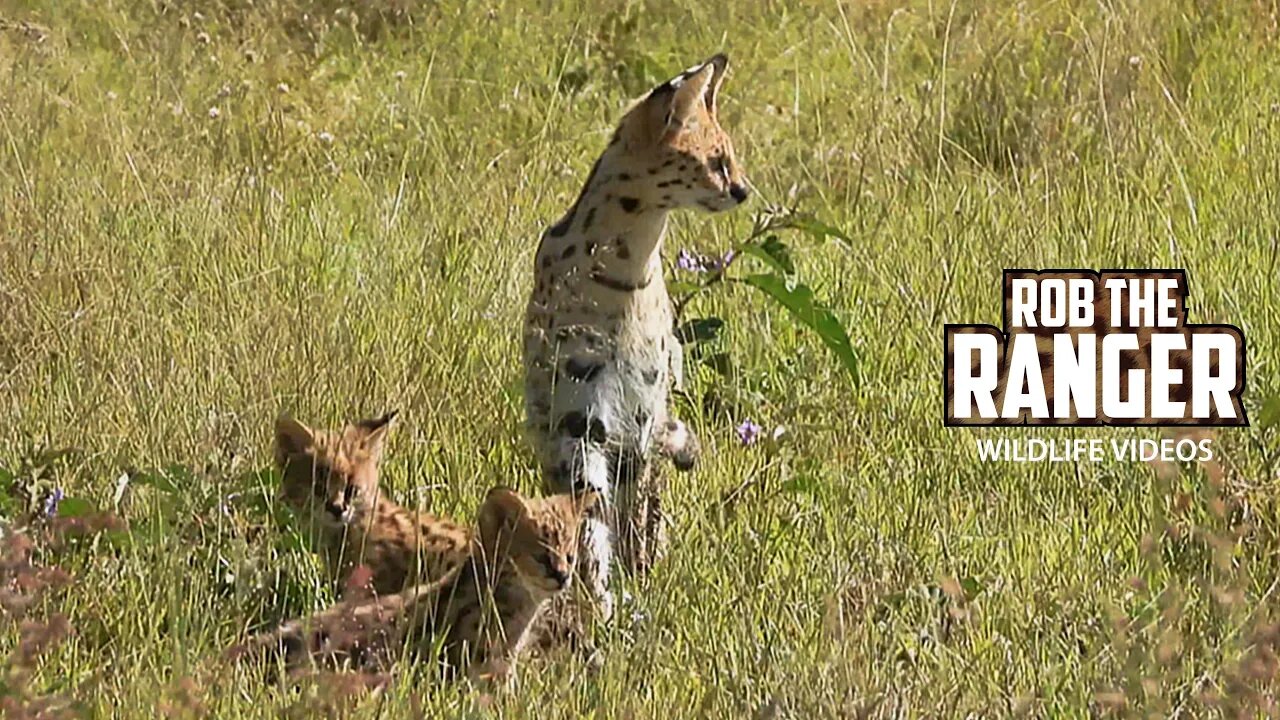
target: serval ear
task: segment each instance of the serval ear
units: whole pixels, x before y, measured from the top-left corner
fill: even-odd
[[[710,66],[713,70],[713,75],[706,89],[704,97],[706,107],[713,117],[717,117],[717,98],[720,87],[724,81],[729,61],[727,55],[719,53],[706,60],[703,66]]]
[[[359,421],[353,427],[361,436],[361,445],[375,462],[381,459],[385,441],[393,421],[399,413],[393,410],[379,417]]]
[[[663,128],[662,137],[667,138],[697,126],[699,110],[710,112],[711,105],[707,102],[714,99],[713,80],[723,75],[723,56],[717,56],[688,70],[654,89],[650,97],[661,100],[666,110],[662,117]]]
[[[506,487],[498,486],[489,491],[478,513],[478,520],[480,541],[486,556],[491,560],[499,556],[509,543],[515,528],[528,514],[527,502],[520,494]]]
[[[315,432],[303,423],[287,415],[282,415],[277,420],[275,426],[275,458],[277,465],[283,466],[290,456],[306,452],[315,446]]]

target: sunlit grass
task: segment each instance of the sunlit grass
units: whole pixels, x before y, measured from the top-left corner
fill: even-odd
[[[321,423],[400,409],[384,473],[397,498],[466,518],[491,484],[539,487],[521,425],[519,331],[538,233],[566,208],[628,99],[719,49],[733,58],[721,114],[758,193],[751,203],[800,207],[845,230],[853,244],[790,238],[800,274],[845,322],[862,362],[857,390],[822,343],[748,288],[725,286],[691,304],[689,315],[724,317],[730,375],[691,363],[685,414],[703,437],[706,461],[694,475],[672,476],[673,548],[604,642],[605,668],[594,676],[570,654],[529,660],[516,696],[494,699],[415,670],[360,713],[487,714],[495,702],[514,716],[685,717],[1014,714],[1080,715],[1114,706],[1196,716],[1275,679],[1262,658],[1277,578],[1276,432],[1259,426],[1216,436],[1225,470],[1199,468],[1162,478],[1143,465],[979,465],[973,438],[1022,432],[946,430],[941,424],[942,324],[998,321],[1003,267],[1186,267],[1193,321],[1236,323],[1248,337],[1248,412],[1278,393],[1275,347],[1280,346],[1280,68],[1274,3],[990,3],[645,3],[543,5],[372,2],[353,11],[334,2],[110,3],[0,1],[0,461],[35,512],[54,487],[127,519],[134,538],[39,544],[36,560],[72,572],[74,582],[44,609],[65,613],[76,634],[42,659],[31,691],[77,697],[91,714],[149,717],[195,693],[217,717],[273,716],[336,700],[320,692],[293,695],[233,676],[208,693],[200,666],[248,633],[333,599],[320,567],[278,520],[267,466],[270,423],[282,409]],[[727,215],[677,217],[668,246],[716,254],[751,230],[751,206]],[[782,441],[742,448],[732,428],[749,417]]]

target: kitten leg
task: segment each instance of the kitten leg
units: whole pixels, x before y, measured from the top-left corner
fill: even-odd
[[[569,461],[558,466],[568,471],[566,475],[572,479],[568,490],[580,492],[590,490],[599,494],[601,501],[585,520],[580,536],[577,575],[594,600],[596,617],[607,624],[613,617],[613,598],[609,591],[609,580],[613,551],[616,499],[610,469],[610,457],[598,446],[570,436],[561,439],[560,457],[568,457]]]
[[[579,576],[595,602],[597,618],[606,623],[611,621],[614,609],[614,600],[609,590],[609,578],[613,552],[612,532],[607,521],[599,517],[588,517],[583,528],[579,553]]]
[[[634,498],[631,503],[630,510],[625,519],[625,531],[629,540],[627,555],[623,555],[623,560],[630,574],[640,576],[647,574],[664,554],[666,542],[666,517],[662,510],[661,499],[665,489],[660,467],[651,463],[646,463],[633,487]]]
[[[630,573],[640,566],[646,565],[642,518],[643,510],[643,484],[648,463],[639,452],[624,450],[617,454],[614,467],[615,489],[614,511],[610,516],[616,530],[617,553],[624,568]]]
[[[557,424],[557,435],[544,467],[544,483],[551,492],[580,492],[593,491],[599,495],[600,501],[584,521],[580,536],[576,575],[582,587],[590,592],[594,601],[596,618],[609,623],[613,614],[613,599],[609,592],[609,576],[613,553],[613,535],[615,499],[611,455],[604,447],[607,440],[606,424],[595,410],[582,411],[574,410],[563,414]]]
[[[641,573],[647,573],[665,554],[667,543],[667,519],[662,507],[662,497],[665,489],[657,477],[651,477],[646,495],[643,511],[645,553],[648,565],[636,570]],[[650,466],[649,473],[655,475],[661,471],[655,466]]]

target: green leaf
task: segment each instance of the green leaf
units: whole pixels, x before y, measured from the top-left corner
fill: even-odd
[[[303,534],[291,529],[281,534],[278,539],[276,545],[277,549],[285,553],[308,553],[311,549],[307,540]]]
[[[810,288],[805,284],[791,283],[786,279],[775,274],[757,274],[744,278],[746,283],[761,290],[788,310],[794,318],[815,332],[826,346],[833,351],[850,376],[855,386],[860,385],[859,362],[846,331],[836,316],[829,310],[816,301]]]
[[[676,329],[675,336],[682,345],[687,346],[713,341],[718,338],[725,324],[723,320],[717,317],[710,317],[706,318],[696,318],[685,323]]]
[[[816,495],[819,488],[819,482],[814,476],[807,474],[799,474],[783,482],[781,488],[784,492],[796,494]]]
[[[163,474],[171,481],[175,489],[194,487],[197,483],[197,477],[196,472],[189,467],[185,465],[175,463],[167,466]]]
[[[775,269],[787,275],[795,274],[795,267],[788,246],[775,235],[770,235],[760,244],[751,243],[740,246],[741,251],[763,260]]]
[[[1262,427],[1267,428],[1280,426],[1280,395],[1276,395],[1267,399],[1263,404],[1258,417],[1259,422]]]
[[[971,600],[984,590],[984,585],[974,577],[970,576],[960,580],[959,583],[965,594],[966,598]]]
[[[15,491],[15,474],[3,467],[0,467],[0,518],[13,518],[20,510]]]
[[[244,472],[237,476],[235,483],[235,487],[246,493],[253,491],[266,491],[271,492],[280,487],[282,480],[281,472],[273,466],[265,466],[261,468]]]
[[[57,504],[57,515],[61,517],[68,518],[86,517],[96,512],[96,508],[93,503],[83,498],[69,497],[65,497]]]
[[[676,295],[693,293],[701,290],[703,286],[697,283],[680,280],[670,280],[667,284],[669,294]]]
[[[791,228],[803,231],[809,234],[819,241],[824,240],[829,237],[836,239],[847,245],[854,245],[853,239],[841,230],[810,215],[798,214],[785,218],[775,227],[782,228]]]
[[[720,352],[711,355],[702,360],[705,365],[722,376],[728,377],[732,375],[734,367],[732,359],[728,353]]]
[[[167,494],[173,494],[179,491],[178,486],[170,476],[169,471],[155,472],[146,471],[130,474],[129,484],[153,487]]]
[[[104,536],[111,546],[118,549],[126,549],[138,544],[137,540],[131,531],[127,530],[107,530],[104,534]]]
[[[15,490],[15,485],[16,475],[4,467],[0,467],[0,496],[9,496],[13,494]]]

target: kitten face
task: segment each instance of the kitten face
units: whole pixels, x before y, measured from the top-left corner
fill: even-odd
[[[488,557],[505,558],[511,562],[526,589],[537,598],[546,598],[568,589],[571,585],[575,567],[580,529],[585,516],[597,503],[597,495],[593,493],[574,495],[568,493],[535,499],[526,498],[507,488],[495,488],[489,492],[480,512],[481,541]]]
[[[275,455],[277,465],[283,473],[282,493],[286,502],[295,509],[307,513],[322,526],[338,528],[350,523],[361,509],[372,505],[378,491],[378,465],[387,431],[394,413],[379,418],[361,421],[338,431],[314,430],[292,418],[282,417],[276,423]]]

